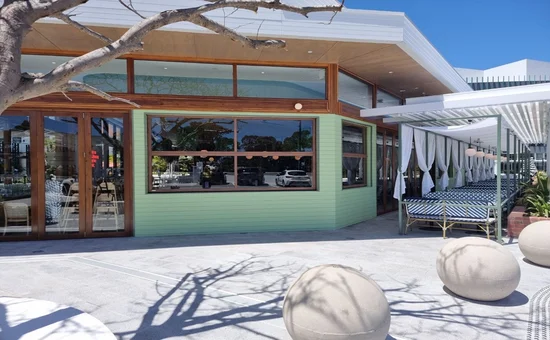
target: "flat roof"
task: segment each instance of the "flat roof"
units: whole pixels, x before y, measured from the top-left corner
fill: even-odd
[[[303,62],[336,62],[354,73],[389,89],[406,97],[421,96],[422,92],[432,94],[466,91],[471,91],[470,87],[456,71],[429,42],[407,17],[404,13],[350,9],[345,8],[329,23],[334,13],[312,13],[309,18],[293,13],[260,9],[257,14],[249,11],[216,10],[208,13],[208,17],[226,25],[244,35],[287,39],[291,42],[308,40],[304,55],[299,56]],[[163,27],[164,36],[157,35],[152,43],[156,49],[165,49],[170,55],[201,56],[208,58],[211,53],[218,57],[222,51],[231,57],[236,45],[221,44],[208,38],[187,44],[183,35],[169,35],[173,32],[212,35],[210,31],[187,22],[182,22]],[[140,18],[120,5],[118,0],[94,0],[77,7],[74,19],[84,24],[101,28],[101,32],[115,38],[123,31],[116,28],[127,28],[139,22]],[[101,46],[101,42],[94,42],[76,29],[66,28],[60,30],[58,19],[46,18],[35,24],[35,32],[30,32],[24,43],[23,48],[71,50]],[[200,5],[204,2],[193,0],[163,0],[152,3],[134,1],[135,8],[145,16],[152,15],[163,9],[185,8]],[[334,0],[287,0],[286,3],[302,6],[309,5],[317,6],[339,4]],[[288,46],[287,51],[270,54],[282,61],[297,59],[287,57],[299,46],[299,42]],[[248,49],[243,59],[261,60],[269,57]],[[200,54],[201,44],[212,47]],[[310,50],[312,55],[307,55]]]

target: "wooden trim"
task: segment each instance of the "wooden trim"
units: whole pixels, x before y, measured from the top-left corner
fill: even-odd
[[[134,63],[134,59],[130,58],[128,58],[126,62],[127,62],[127,83],[128,93],[130,94],[134,94],[135,92],[135,76]]]
[[[125,188],[124,197],[125,231],[128,236],[134,236],[134,175],[133,152],[133,116],[130,111],[128,115],[124,116],[124,126],[123,124],[124,132],[123,140],[124,146],[124,182]]]
[[[283,113],[329,113],[328,100],[296,99],[250,98],[216,97],[182,96],[162,95],[125,94],[115,94],[118,96],[140,104],[140,109],[155,110],[179,110],[221,112],[260,112]],[[67,94],[73,101],[69,101],[61,94],[51,94],[20,102],[11,107],[10,110],[34,110],[38,108],[42,110],[67,110],[74,111],[78,110],[116,111],[127,111],[135,108],[125,103],[114,101],[107,101],[90,93],[84,92],[71,92]],[[294,106],[298,100],[304,106],[299,112]]]
[[[334,113],[338,113],[340,107],[339,103],[338,86],[338,65],[334,64],[331,64],[328,69],[326,80],[326,92],[328,97],[329,107],[330,112]]]
[[[152,122],[151,118],[153,118],[146,115],[146,123],[147,129],[146,133],[147,153],[146,158],[147,156],[147,168],[146,172],[148,175],[147,182],[148,180],[148,189],[147,193],[152,192],[153,188],[153,184],[152,182],[153,178],[152,167],[152,155],[153,157],[152,148],[152,139],[151,135],[152,129]]]
[[[32,209],[36,211],[34,223],[38,229],[38,239],[44,238],[46,234],[45,229],[45,205],[46,201],[45,194],[45,165],[44,161],[38,161],[44,158],[43,156],[45,151],[44,144],[44,123],[45,115],[41,113],[37,113],[34,120],[35,124],[30,124],[36,126],[35,147],[35,156],[34,160],[35,176],[34,178],[38,179],[35,184],[36,190],[36,209]],[[31,140],[32,142],[32,135]]]
[[[269,117],[227,116],[173,115],[146,114],[147,126],[147,131],[148,167],[147,171],[148,177],[148,193],[158,193],[221,192],[266,191],[317,190],[316,172],[316,145],[317,141],[316,130],[317,119],[304,117]],[[152,123],[152,118],[179,118],[177,117],[207,119],[233,119],[233,136],[234,146],[233,151],[158,151],[153,151],[151,143]],[[188,189],[159,189],[153,190],[152,183],[153,174],[152,169],[152,156],[163,156],[174,157],[179,156],[202,157],[224,157],[232,156],[234,159],[234,184],[233,188]],[[296,151],[292,152],[280,151],[238,151],[238,119],[255,120],[307,120],[312,121],[312,134],[313,142],[311,151]],[[238,186],[238,157],[248,157],[246,156],[259,157],[271,157],[275,156],[282,157],[312,157],[312,188],[262,188],[254,189]]]
[[[233,96],[234,98],[238,98],[238,83],[237,72],[238,72],[236,63],[235,65],[234,63],[232,68],[233,70]]]

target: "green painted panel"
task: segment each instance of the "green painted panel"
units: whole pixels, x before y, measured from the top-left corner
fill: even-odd
[[[283,115],[287,117],[315,117],[317,121],[317,165],[318,191],[289,192],[163,193],[147,194],[147,163],[146,114],[189,114],[189,112],[134,110],[133,115],[134,163],[134,228],[136,236],[169,235],[205,233],[265,231],[308,230],[327,230],[358,222],[376,216],[376,201],[373,197],[374,188],[366,188],[342,190],[341,173],[341,131],[342,121],[340,116],[327,114],[321,115]],[[275,114],[225,113],[193,113],[193,115],[219,115],[260,116],[273,117]],[[371,169],[375,166],[371,160]]]
[[[363,123],[359,121],[347,119],[340,119],[340,127],[343,120],[372,127],[367,130],[367,140],[370,141],[368,148],[367,169],[370,171],[366,174],[371,178],[369,182],[372,186],[357,188],[353,188],[343,189],[341,183],[337,191],[336,200],[336,226],[339,228],[358,223],[376,217],[377,213],[376,204],[376,187],[371,184],[375,182],[376,150],[376,127],[372,125]],[[341,147],[337,149],[336,158],[340,160],[338,167],[339,174],[341,173],[342,163],[341,165],[342,151]],[[341,127],[338,131],[338,140],[342,139]]]

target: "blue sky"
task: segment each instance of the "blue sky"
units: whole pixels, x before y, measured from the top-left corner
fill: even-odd
[[[345,4],[347,8],[398,11],[404,12],[427,38],[452,65],[458,67],[484,69],[523,59],[532,59],[550,62],[550,0],[346,0]]]

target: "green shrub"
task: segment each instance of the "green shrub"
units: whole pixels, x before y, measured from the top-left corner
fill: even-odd
[[[532,216],[543,217],[550,217],[550,193],[548,177],[544,171],[538,171],[533,177],[531,183],[524,184],[524,192],[522,202],[526,208],[526,213]]]

